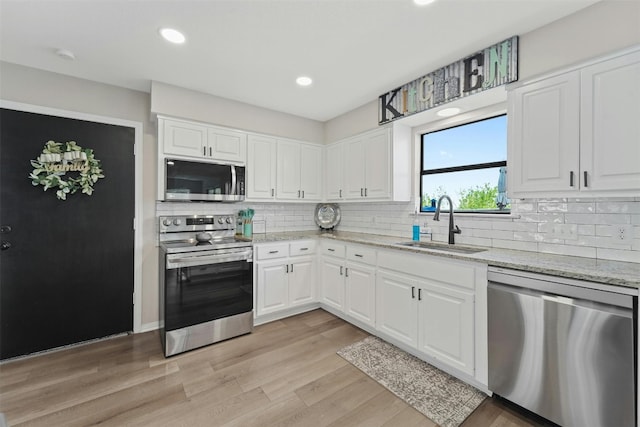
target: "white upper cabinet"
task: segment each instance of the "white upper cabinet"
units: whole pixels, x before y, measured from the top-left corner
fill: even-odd
[[[344,179],[345,195],[346,199],[359,199],[365,197],[366,180],[365,163],[365,137],[355,137],[344,142]]]
[[[581,190],[590,191],[640,190],[640,51],[584,68],[581,72],[581,142],[580,161],[582,172]]]
[[[387,129],[369,135],[365,142],[364,152],[365,176],[365,197],[379,199],[390,199],[392,190],[391,184],[392,180],[391,172],[392,172],[391,164],[393,160],[391,149],[393,141],[391,141],[391,131]]]
[[[242,132],[217,127],[193,122],[159,117],[158,121],[161,128],[163,152],[165,154],[235,163],[246,163],[247,135]]]
[[[299,199],[301,195],[300,182],[300,174],[301,170],[300,157],[300,145],[294,142],[278,141],[277,146],[277,190],[278,198],[283,199]]]
[[[300,178],[300,186],[304,200],[311,200],[318,201],[322,199],[322,147],[314,144],[301,144],[300,157],[300,165],[301,169]]]
[[[640,52],[635,51],[558,75],[522,84],[509,92],[509,125],[508,155],[509,173],[508,183],[510,195],[515,197],[574,196],[622,196],[637,195],[640,190],[640,84]]]
[[[538,191],[570,191],[577,186],[577,176],[579,169],[579,76],[575,73],[570,73],[517,88],[509,94],[508,139],[509,190],[511,195],[521,192]]]
[[[325,154],[325,180],[326,196],[327,200],[340,201],[344,198],[343,178],[344,172],[344,157],[343,159],[344,144],[336,143],[326,147]]]
[[[162,132],[164,144],[164,153],[195,157],[203,157],[206,155],[207,139],[207,127],[203,125],[166,119],[159,119],[159,126],[162,126]]]
[[[325,171],[325,180],[327,187],[326,199],[330,201],[406,201],[410,200],[411,185],[411,152],[410,148],[411,144],[409,128],[394,124],[393,130],[389,127],[380,128],[357,135],[327,146],[326,151],[327,165]]]
[[[209,156],[217,160],[222,160],[236,162],[246,162],[247,135],[245,133],[209,127],[207,137]]]
[[[278,140],[277,145],[277,199],[286,200],[314,201],[321,200],[321,183],[322,147],[320,146],[292,141]]]
[[[312,201],[321,200],[322,164],[322,147],[318,145],[295,141],[250,134],[248,140],[247,181],[247,200]]]
[[[270,200],[275,199],[276,194],[276,140],[273,138],[254,135],[249,135],[248,140],[248,153],[246,177],[247,185],[247,199],[254,200]]]

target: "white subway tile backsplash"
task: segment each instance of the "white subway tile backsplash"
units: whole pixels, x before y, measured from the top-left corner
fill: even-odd
[[[509,249],[529,251],[533,251],[533,252],[537,251],[538,245],[536,242],[526,242],[522,241],[508,240],[492,239],[492,247],[500,248],[505,249]]]
[[[491,218],[460,214],[455,216],[455,222],[462,230],[462,234],[455,235],[456,243],[541,252],[633,262],[640,262],[640,197],[625,197],[621,198],[568,198],[512,199],[512,216],[498,216]],[[252,208],[256,211],[255,220],[263,221],[266,232],[317,230],[314,220],[315,203],[243,203],[231,204],[199,203],[169,203],[157,202],[157,215],[188,214],[232,214],[241,209]],[[342,220],[337,230],[379,234],[406,239],[411,239],[415,203],[341,203]],[[448,214],[443,214],[440,221],[433,221],[433,213],[420,213],[417,221],[433,230],[433,241],[446,243],[448,238]],[[613,239],[612,226],[618,224],[632,224],[632,241],[621,245]]]
[[[567,203],[567,213],[595,213],[596,211],[595,202],[576,202],[574,203]]]
[[[586,224],[625,224],[630,223],[630,215],[618,214],[566,214],[565,217],[567,223]]]
[[[565,202],[539,202],[537,206],[538,206],[538,212],[568,212],[568,204]]]
[[[557,213],[528,213],[520,215],[520,221],[540,223],[542,222],[565,223],[565,214]]]

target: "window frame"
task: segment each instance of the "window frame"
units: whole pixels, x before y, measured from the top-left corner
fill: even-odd
[[[418,211],[422,213],[434,212],[431,210],[423,210],[422,204],[423,186],[423,176],[445,173],[457,172],[492,168],[497,167],[506,167],[508,160],[508,142],[505,148],[507,151],[507,160],[481,163],[424,170],[424,136],[428,134],[468,125],[504,116],[508,119],[506,110],[499,110],[480,115],[469,115],[466,119],[455,122],[446,121],[435,126],[430,126],[418,129],[416,133],[416,140],[420,146],[416,153],[419,155],[419,168],[417,176],[419,193],[417,198],[418,204]],[[511,209],[497,209],[462,210],[454,209],[454,213],[459,214],[477,214],[500,215],[511,215]],[[443,209],[442,212],[450,212],[450,209]]]

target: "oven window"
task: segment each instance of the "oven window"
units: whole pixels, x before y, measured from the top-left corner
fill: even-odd
[[[252,263],[244,261],[231,262],[166,270],[165,323],[165,330],[173,330],[251,311],[253,310],[253,282]]]

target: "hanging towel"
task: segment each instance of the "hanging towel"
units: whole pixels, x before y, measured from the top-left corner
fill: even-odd
[[[511,202],[507,197],[506,191],[507,189],[507,180],[506,173],[507,175],[506,167],[500,167],[499,171],[498,188],[498,192],[496,198],[496,204],[499,209],[503,209]]]

